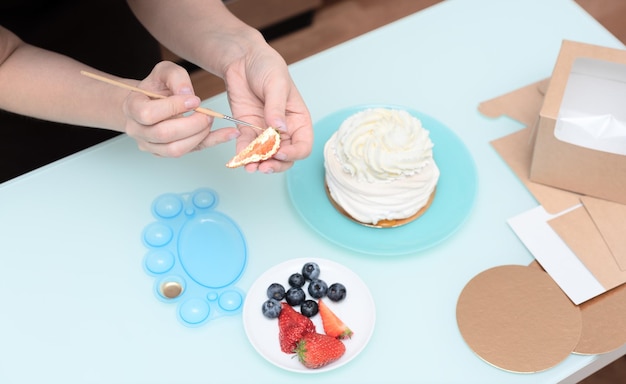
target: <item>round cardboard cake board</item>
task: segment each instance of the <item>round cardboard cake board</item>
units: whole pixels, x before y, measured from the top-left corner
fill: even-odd
[[[579,305],[582,318],[582,332],[578,343],[573,352],[574,354],[589,355],[601,354],[611,352],[625,344],[626,344],[626,283]],[[536,260],[529,264],[529,267],[544,270]]]
[[[462,336],[468,345],[477,355],[488,363],[504,370],[521,373],[531,373],[546,370],[560,363],[570,355],[578,343],[581,334],[582,320],[580,309],[572,303],[547,273],[539,269],[518,265],[504,265],[485,270],[471,279],[461,292],[457,304],[457,322]]]
[[[610,352],[620,347],[626,343],[626,285],[622,285],[581,304],[580,308],[582,316],[582,333],[578,344],[574,350],[574,353],[581,354],[600,354]]]

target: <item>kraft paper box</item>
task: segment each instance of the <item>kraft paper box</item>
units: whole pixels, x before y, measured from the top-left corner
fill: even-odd
[[[491,144],[533,195],[550,216],[564,212],[569,212],[547,223],[565,243],[591,274],[596,286],[595,288],[576,288],[575,297],[571,295],[571,291],[562,286],[571,299],[577,304],[626,283],[626,237],[622,234],[626,224],[626,205],[585,195],[535,182],[530,180],[530,172],[534,143],[534,136],[540,113],[551,79],[545,79],[484,102],[479,105],[479,110],[483,115],[494,118],[507,116],[524,124],[525,128],[496,140]],[[567,278],[571,286],[580,286],[579,276],[573,274]],[[557,268],[562,268],[567,275],[572,273],[567,266],[557,263]]]
[[[534,145],[529,176],[531,181],[558,188],[619,203],[626,204],[626,51],[570,41],[564,41],[557,59],[534,132]]]

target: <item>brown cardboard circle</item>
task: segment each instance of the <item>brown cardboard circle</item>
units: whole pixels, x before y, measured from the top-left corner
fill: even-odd
[[[536,269],[543,271],[545,271],[541,265],[535,260],[533,260],[528,266],[528,267]]]
[[[626,344],[626,283],[579,305],[582,318],[582,329],[579,341],[573,352],[574,354],[589,355],[601,354],[610,352]],[[536,260],[529,264],[529,267],[544,270]]]
[[[578,345],[574,348],[574,353],[579,354],[600,354],[610,352],[626,344],[626,285],[622,285],[579,305],[581,311],[582,319],[582,332]]]
[[[469,281],[460,294],[457,304],[457,322],[462,336],[471,349],[486,362],[504,370],[521,373],[531,373],[546,370],[558,364],[570,355],[578,343],[582,327],[581,314],[579,308],[572,303],[547,273],[535,268],[518,265],[506,265],[492,268],[482,272]]]

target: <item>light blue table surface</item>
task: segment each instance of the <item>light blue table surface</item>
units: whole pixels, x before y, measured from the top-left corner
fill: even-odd
[[[477,104],[550,75],[563,38],[619,48],[624,46],[571,0],[449,0],[292,65],[293,76],[309,106],[314,122],[343,107],[369,103],[402,104],[434,117],[456,132],[471,152],[478,171],[478,196],[473,210],[463,227],[446,242],[427,250],[405,256],[371,256],[348,251],[317,235],[299,216],[288,198],[285,174],[261,175],[223,167],[234,151],[232,143],[176,159],[157,158],[138,150],[134,141],[126,137],[117,138],[0,185],[0,383],[396,383],[555,383],[591,369],[602,357],[572,355],[555,367],[537,374],[511,374],[483,362],[465,344],[456,325],[455,308],[460,291],[473,276],[490,267],[505,264],[528,264],[533,259],[506,223],[507,219],[538,205],[488,143],[522,127],[507,118],[489,119],[478,113]],[[188,192],[205,186],[219,193],[219,211],[231,217],[240,226],[249,247],[248,264],[238,286],[245,291],[264,271],[290,258],[319,257],[332,259],[351,269],[367,284],[376,304],[376,328],[367,348],[350,363],[328,373],[305,375],[281,370],[262,358],[246,339],[241,316],[222,317],[196,329],[183,326],[174,317],[174,307],[156,300],[152,291],[153,279],[143,271],[142,262],[146,249],[140,239],[143,228],[153,220],[149,205],[159,194]],[[228,111],[225,94],[205,101],[205,106],[221,111]]]

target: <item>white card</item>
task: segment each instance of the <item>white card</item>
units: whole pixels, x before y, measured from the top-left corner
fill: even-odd
[[[541,205],[508,220],[509,225],[539,263],[554,280],[570,299],[573,303],[577,305],[607,291],[550,226],[548,221],[580,206],[578,205],[569,209],[554,215],[549,214]]]

